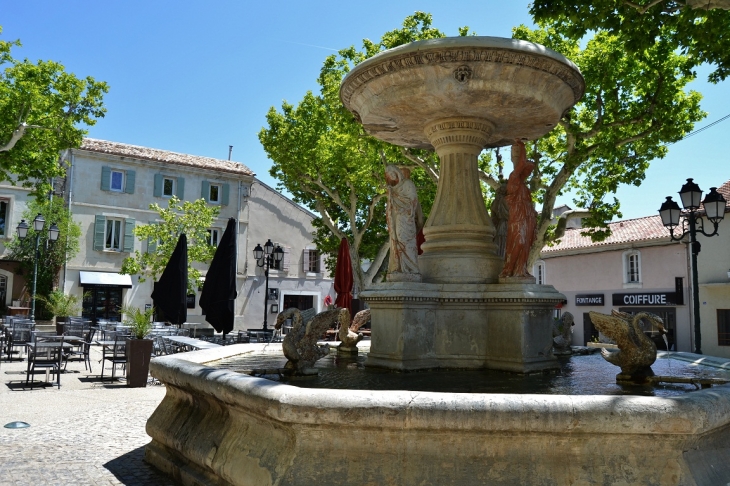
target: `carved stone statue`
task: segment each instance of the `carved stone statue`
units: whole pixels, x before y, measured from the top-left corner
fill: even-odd
[[[530,248],[535,239],[537,219],[530,191],[525,182],[534,169],[535,164],[527,160],[524,143],[517,139],[512,146],[512,152],[511,156],[514,168],[508,179],[506,200],[509,210],[504,266],[500,278],[532,278],[527,267]]]
[[[357,354],[357,343],[363,339],[363,334],[357,331],[370,320],[370,310],[366,309],[357,313],[354,317],[351,324],[349,320],[349,312],[347,316],[347,320],[340,320],[340,326],[338,334],[341,343],[338,347],[338,353],[345,354]]]
[[[420,281],[421,277],[418,265],[418,254],[417,235],[424,222],[424,217],[419,203],[415,185],[406,174],[394,165],[386,165],[385,176],[387,187],[388,202],[386,211],[390,241],[390,252],[387,281]]]
[[[553,353],[557,355],[568,355],[572,354],[571,346],[574,321],[573,315],[569,312],[565,312],[560,321],[560,325],[553,325]]]
[[[645,320],[651,325],[656,326],[661,334],[666,334],[662,319],[656,315],[646,312],[640,312],[633,316],[627,313],[612,311],[611,315],[589,312],[590,318],[598,330],[615,341],[619,349],[618,353],[602,349],[601,354],[607,361],[621,368],[621,373],[617,375],[617,382],[643,383],[649,377],[654,376],[651,366],[656,360],[657,348],[654,342],[644,334],[640,321]]]
[[[319,345],[318,342],[329,328],[334,326],[336,322],[346,320],[349,324],[349,310],[342,308],[324,311],[318,314],[308,322],[303,323],[302,314],[297,308],[288,308],[278,315],[274,329],[281,329],[282,325],[288,318],[292,318],[292,328],[282,341],[282,350],[288,360],[284,368],[292,370],[293,374],[300,375],[317,373],[313,369],[314,363],[321,358],[329,354],[329,344]]]

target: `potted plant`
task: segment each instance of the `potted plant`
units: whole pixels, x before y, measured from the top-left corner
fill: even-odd
[[[75,295],[65,295],[63,291],[59,289],[50,292],[48,296],[37,295],[36,299],[44,303],[47,310],[52,314],[55,321],[56,331],[59,335],[63,333],[63,325],[67,320],[68,317],[78,315],[81,309],[81,299]]]
[[[149,365],[153,348],[153,340],[145,338],[152,329],[152,318],[154,314],[154,307],[143,311],[135,307],[126,307],[122,309],[125,317],[124,324],[130,326],[131,338],[127,342],[126,348],[127,362],[126,370],[128,387],[145,387],[147,383],[147,379],[149,371]]]

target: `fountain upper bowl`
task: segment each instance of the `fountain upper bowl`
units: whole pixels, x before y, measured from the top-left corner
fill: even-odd
[[[469,122],[480,121],[480,127],[488,127],[485,147],[507,146],[515,139],[535,140],[552,130],[566,111],[584,95],[585,82],[578,68],[564,56],[541,45],[520,40],[494,37],[467,36],[441,38],[415,42],[382,52],[362,62],[350,71],[341,84],[340,97],[344,105],[363,125],[367,132],[379,139],[402,146],[416,148],[433,148],[426,129],[441,120],[461,119]]]

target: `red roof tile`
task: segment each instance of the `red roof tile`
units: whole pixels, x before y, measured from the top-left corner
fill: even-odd
[[[80,150],[102,153],[145,160],[175,164],[186,166],[203,168],[237,174],[254,176],[254,172],[242,163],[206,157],[184,154],[151,148],[115,142],[86,138],[81,145]]]
[[[612,232],[611,236],[600,242],[592,242],[590,236],[581,236],[581,231],[585,231],[587,228],[567,229],[559,244],[552,246],[547,246],[543,248],[543,252],[552,252],[583,248],[595,247],[639,241],[666,239],[669,240],[669,231],[663,226],[659,215],[614,222],[608,225]]]

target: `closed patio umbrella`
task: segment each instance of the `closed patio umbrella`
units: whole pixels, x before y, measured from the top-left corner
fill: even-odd
[[[335,305],[341,308],[351,309],[353,282],[352,265],[349,250],[349,244],[347,238],[342,238],[340,245],[336,264],[334,284],[334,288],[337,294]]]
[[[187,292],[188,275],[187,242],[186,234],[182,233],[173,253],[159,280],[155,283],[152,297],[155,307],[163,313],[166,320],[174,324],[181,325],[187,320],[187,304],[186,300]]]
[[[207,321],[214,327],[217,332],[221,332],[225,335],[233,330],[234,322],[234,301],[237,297],[236,284],[236,241],[237,227],[235,218],[229,218],[225,232],[222,236],[206,276],[199,303]]]

